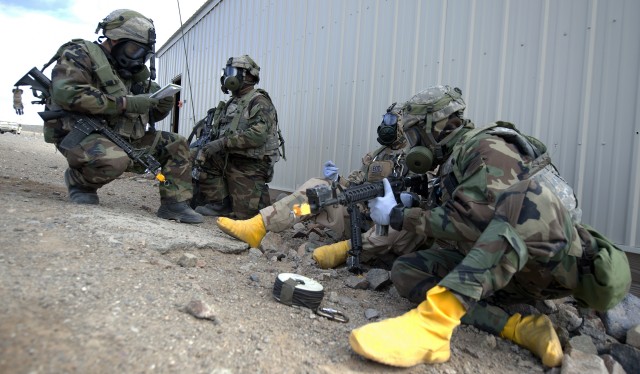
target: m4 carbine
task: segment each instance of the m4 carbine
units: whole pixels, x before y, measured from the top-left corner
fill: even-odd
[[[347,267],[350,272],[357,274],[361,274],[363,270],[360,264],[360,256],[362,249],[362,216],[358,204],[385,195],[383,181],[376,182],[367,182],[347,188],[337,195],[336,186],[319,185],[306,190],[306,194],[309,204],[311,214],[316,214],[326,207],[339,204],[346,207],[350,217],[351,239],[351,248],[348,252]],[[391,177],[387,178],[397,199],[400,193],[404,191],[410,191],[426,197],[429,181],[427,174],[419,174],[399,178]],[[386,236],[388,232],[388,226],[382,226],[376,225],[376,233],[381,236]]]
[[[59,119],[65,117],[70,117],[75,121],[72,131],[60,142],[59,147],[66,150],[75,146],[83,139],[90,134],[95,132],[104,136],[114,143],[124,151],[130,159],[144,167],[146,172],[153,173],[156,179],[163,183],[167,183],[164,175],[162,174],[161,165],[153,156],[143,149],[136,149],[118,134],[102,123],[102,121],[92,116],[88,115],[73,113],[62,110],[46,110],[38,113],[44,121]],[[39,70],[34,67],[17,82],[15,86],[30,85],[34,95],[40,99],[31,103],[46,104],[51,101],[51,80]]]

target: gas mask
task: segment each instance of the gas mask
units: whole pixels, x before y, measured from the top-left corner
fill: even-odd
[[[229,92],[233,93],[240,89],[243,86],[245,74],[245,69],[239,68],[229,65],[227,65],[221,72],[221,76],[220,81],[221,85],[221,89],[223,93],[228,94]]]
[[[151,47],[147,45],[131,40],[122,40],[112,47],[111,54],[116,63],[118,74],[123,78],[128,80],[132,78],[132,76],[138,73],[144,69],[145,63],[151,55]]]
[[[384,146],[391,146],[397,139],[398,114],[391,112],[397,103],[393,103],[387,110],[387,112],[383,115],[383,119],[381,123],[377,129],[377,139],[378,143]]]
[[[405,134],[410,144],[410,149],[407,154],[406,159],[407,166],[410,171],[419,174],[423,174],[434,169],[443,163],[450,152],[448,144],[465,126],[460,126],[452,131],[440,141],[436,141],[432,133],[424,130],[423,126],[417,125],[405,130]]]

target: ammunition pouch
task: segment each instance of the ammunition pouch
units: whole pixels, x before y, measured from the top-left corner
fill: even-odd
[[[574,297],[582,307],[587,306],[597,311],[603,312],[617,305],[629,291],[631,282],[631,274],[628,259],[624,251],[617,247],[608,239],[589,226],[583,224],[576,226],[578,233],[583,244],[583,256],[578,261],[579,279],[578,286],[574,291]]]

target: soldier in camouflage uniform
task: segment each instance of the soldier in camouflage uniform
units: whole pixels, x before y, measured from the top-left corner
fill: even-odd
[[[136,148],[145,149],[160,162],[166,181],[159,186],[161,205],[157,213],[158,217],[189,223],[200,223],[204,218],[187,206],[192,194],[188,143],[185,138],[177,134],[154,130],[144,131],[151,117],[155,122],[165,117],[175,104],[172,96],[160,99],[150,98],[150,93],[159,90],[144,62],[154,53],[155,29],[151,20],[132,10],[121,9],[112,12],[97,27],[105,34],[95,43],[77,39],[63,45],[54,58],[58,59],[52,73],[52,103],[67,111],[94,115]],[[80,204],[99,204],[97,190],[118,177],[125,171],[144,172],[139,165],[133,163],[123,150],[101,134],[93,133],[85,137],[75,146],[69,149],[59,147],[61,141],[74,126],[73,120],[68,117],[63,119],[59,128],[52,129],[45,124],[45,140],[53,142],[67,159],[69,166],[65,173],[65,180],[71,201]]]
[[[253,217],[260,209],[270,205],[268,182],[272,181],[275,163],[280,159],[281,136],[278,127],[276,110],[267,92],[254,87],[260,80],[259,75],[260,67],[247,55],[229,58],[221,76],[221,88],[224,93],[231,93],[231,99],[219,106],[220,110],[215,113],[214,123],[215,139],[203,148],[204,159],[194,161],[200,163],[199,181],[201,194],[208,203],[197,207],[196,211],[208,216],[228,216],[232,214],[237,218],[243,219]]]
[[[394,264],[390,277],[400,294],[419,304],[416,308],[399,317],[367,325],[351,331],[350,345],[359,355],[393,366],[412,366],[416,364],[446,362],[450,356],[450,341],[453,330],[460,322],[469,323],[521,345],[540,357],[544,366],[559,366],[564,354],[550,319],[545,315],[509,315],[494,304],[518,303],[572,296],[582,305],[602,311],[617,304],[629,290],[630,270],[625,254],[593,229],[579,222],[579,211],[572,190],[560,177],[551,163],[543,143],[532,137],[520,134],[511,123],[498,122],[478,130],[459,114],[465,106],[460,91],[446,86],[435,86],[417,94],[405,104],[403,119],[405,130],[413,146],[407,157],[410,169],[439,167],[442,195],[439,206],[428,210],[397,205],[389,187],[385,196],[370,201],[371,217],[377,223],[422,234],[449,244],[400,257]]]
[[[351,248],[351,243],[347,239],[350,233],[347,209],[341,205],[326,206],[319,214],[306,216],[294,215],[294,205],[308,204],[306,189],[320,185],[330,185],[333,181],[345,188],[368,181],[379,181],[388,176],[404,177],[409,172],[404,159],[409,146],[399,123],[399,107],[394,103],[383,117],[383,121],[378,128],[378,141],[382,146],[374,151],[370,152],[363,158],[361,169],[352,171],[347,178],[340,177],[338,168],[330,160],[323,165],[324,178],[313,178],[304,183],[291,194],[281,199],[274,204],[260,210],[259,214],[249,220],[237,221],[226,218],[218,218],[217,224],[223,232],[246,242],[253,247],[257,247],[268,231],[280,232],[291,227],[302,220],[312,219],[317,223],[332,230],[345,240],[329,245],[319,247],[314,250],[313,257],[321,268],[332,268],[346,262],[347,253]],[[390,229],[387,236],[378,235],[373,226],[363,234],[361,260],[366,262],[387,254],[393,257],[411,252],[424,243],[426,238],[422,235]]]

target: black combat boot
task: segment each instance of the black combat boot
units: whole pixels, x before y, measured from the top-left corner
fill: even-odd
[[[70,169],[66,169],[64,176],[64,180],[67,187],[70,200],[74,203],[79,204],[86,204],[95,205],[99,204],[99,198],[97,194],[97,190],[93,188],[81,186],[72,186],[71,183],[70,173]]]
[[[232,212],[231,201],[229,195],[221,201],[217,202],[212,202],[205,205],[198,206],[195,211],[205,216],[228,217],[230,216]]]
[[[183,223],[202,223],[204,219],[202,215],[194,211],[189,205],[187,201],[172,203],[167,203],[163,202],[157,212],[157,216],[164,219],[173,220]]]

